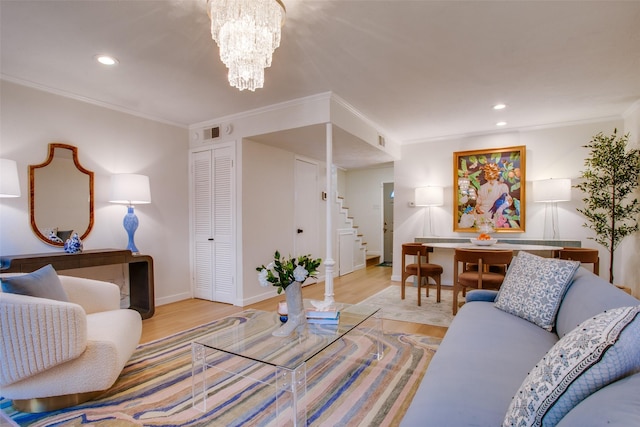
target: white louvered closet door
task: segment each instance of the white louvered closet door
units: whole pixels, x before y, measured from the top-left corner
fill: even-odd
[[[235,259],[235,197],[234,146],[229,144],[201,151],[193,152],[191,156],[191,174],[193,247],[193,275],[194,297],[219,302],[236,303]]]

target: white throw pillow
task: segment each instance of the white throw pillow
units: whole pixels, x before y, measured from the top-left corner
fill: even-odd
[[[556,343],[529,373],[512,400],[503,423],[503,427],[520,426],[538,426],[553,427],[572,409],[587,397],[611,383],[640,371],[640,306],[619,308],[606,311],[582,323]]]
[[[553,329],[559,307],[575,273],[581,264],[577,261],[571,261],[552,258],[545,258],[521,251],[513,260],[507,273],[495,302],[495,307],[529,321],[549,331]]]

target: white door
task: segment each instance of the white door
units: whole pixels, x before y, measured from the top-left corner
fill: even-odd
[[[192,218],[191,222],[193,237],[192,272],[193,276],[192,280],[194,291],[194,297],[213,301],[213,227],[212,204],[212,150],[191,153],[191,190]]]
[[[192,153],[191,168],[192,179],[191,183],[192,199],[192,223],[194,240],[193,257],[193,275],[194,297],[221,302],[236,303],[235,262],[235,197],[234,144],[227,144]]]
[[[294,232],[295,236],[295,243],[294,245],[296,256],[301,255],[310,254],[315,258],[320,257],[319,250],[319,202],[321,197],[318,187],[318,164],[296,158],[295,167],[295,185],[294,208],[295,228]]]

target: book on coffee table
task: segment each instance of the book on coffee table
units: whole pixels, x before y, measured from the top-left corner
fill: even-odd
[[[322,310],[306,309],[306,318],[330,319],[334,319],[338,316],[339,312],[335,307],[334,309]]]
[[[313,324],[339,324],[339,321],[340,313],[336,311],[332,317],[311,317],[307,316],[307,322]]]

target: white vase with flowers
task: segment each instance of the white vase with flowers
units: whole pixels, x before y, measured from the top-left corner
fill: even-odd
[[[318,268],[322,261],[320,258],[316,259],[312,259],[310,254],[297,257],[291,257],[287,258],[281,257],[279,251],[275,251],[274,260],[267,265],[262,265],[257,267],[259,283],[263,286],[277,286],[279,295],[284,289],[287,305],[288,318],[287,322],[273,332],[273,335],[282,337],[288,336],[295,330],[302,328],[306,325],[306,317],[303,304],[301,286],[309,277],[316,278]]]

